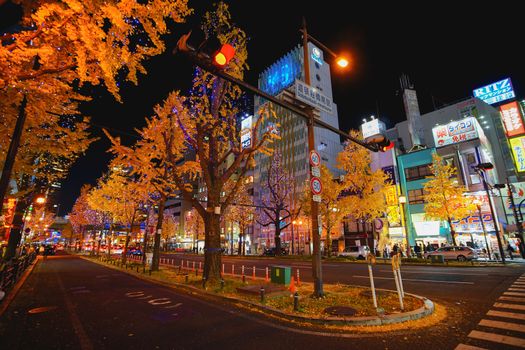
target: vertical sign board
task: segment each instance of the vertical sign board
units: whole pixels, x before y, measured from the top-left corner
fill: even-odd
[[[295,97],[299,100],[313,107],[317,108],[330,114],[334,113],[333,112],[333,103],[331,99],[327,96],[323,94],[317,89],[310,86],[299,80],[295,80]]]
[[[518,172],[525,172],[525,136],[521,136],[509,139],[509,141],[514,158],[515,165]]]
[[[506,78],[499,81],[473,90],[473,95],[478,98],[482,100],[486,103],[491,105],[497,103],[510,99],[515,98],[515,94],[513,88],[512,83],[510,78]]]
[[[252,135],[252,116],[247,117],[241,121],[241,130],[240,134],[241,146],[242,149],[249,148],[251,147]]]
[[[518,104],[516,101],[500,106],[500,111],[504,124],[507,136],[510,137],[516,136],[525,133],[525,128],[521,114],[519,108]]]

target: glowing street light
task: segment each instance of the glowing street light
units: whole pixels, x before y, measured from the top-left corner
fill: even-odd
[[[44,204],[46,202],[46,198],[43,196],[42,195],[38,196],[35,200],[35,203],[40,204]]]
[[[346,58],[342,57],[338,57],[336,60],[337,65],[342,68],[346,68],[349,64],[349,62]]]

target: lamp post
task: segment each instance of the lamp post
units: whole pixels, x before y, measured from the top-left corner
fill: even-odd
[[[505,264],[505,257],[502,244],[500,235],[500,231],[498,221],[492,203],[489,190],[488,184],[485,178],[485,171],[493,169],[493,165],[490,163],[481,163],[474,167],[474,168],[478,173],[482,180],[483,184],[487,197],[492,217],[494,224],[498,246],[501,257],[502,263]]]
[[[486,230],[483,219],[481,209],[481,201],[476,199],[475,201],[474,199],[474,203],[476,206],[478,211],[478,215],[482,228],[488,256],[488,260],[490,260],[490,255],[491,255],[490,251],[490,247],[489,247],[486,234]]]
[[[402,224],[405,230],[406,247],[407,257],[411,257],[409,240],[408,233],[408,228],[406,224],[405,212],[406,196],[402,195],[398,197],[398,201],[401,206],[401,214]]]

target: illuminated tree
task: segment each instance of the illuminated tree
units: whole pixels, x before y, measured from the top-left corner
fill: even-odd
[[[254,163],[254,156],[257,151],[271,152],[265,145],[266,141],[277,136],[268,132],[259,137],[257,131],[263,121],[270,116],[269,105],[264,112],[256,112],[257,121],[252,130],[252,146],[245,148],[241,148],[237,119],[241,111],[237,104],[242,95],[240,88],[229,83],[197,67],[193,83],[192,93],[184,102],[180,99],[166,100],[163,107],[171,111],[184,134],[184,143],[196,153],[196,162],[174,162],[172,167],[173,171],[171,175],[184,199],[190,202],[204,220],[205,232],[205,252],[204,279],[218,284],[221,277],[221,252],[220,227],[221,217],[232,202],[234,196],[242,182],[246,172]],[[220,42],[233,44],[236,50],[235,56],[225,69],[227,73],[242,80],[247,58],[246,43],[247,39],[244,32],[230,23],[230,16],[227,5],[219,2],[214,13],[206,13],[202,27],[207,37],[216,36]],[[198,170],[206,188],[207,200],[206,204],[199,201],[194,194],[195,189],[190,180],[195,174]],[[229,196],[221,197],[227,182],[235,179]],[[172,101],[179,101],[172,105]]]
[[[23,115],[27,115],[16,157],[5,160],[6,152],[0,152],[0,161],[9,164],[14,160],[14,167],[3,174],[22,182],[17,188],[24,189],[36,181],[50,183],[66,176],[67,166],[60,172],[48,171],[55,168],[52,163],[60,161],[69,166],[81,154],[85,151],[91,141],[87,133],[89,118],[78,117],[78,103],[90,99],[79,93],[84,85],[102,85],[120,102],[118,76],[137,85],[137,73],[146,73],[143,61],[164,51],[165,46],[160,36],[167,33],[167,18],[181,23],[191,11],[187,6],[187,0],[148,0],[144,1],[124,0],[92,1],[63,0],[59,1],[15,1],[23,4],[24,14],[20,21],[21,31],[4,35],[0,39],[0,133],[5,136],[0,139],[0,149],[7,149],[17,120]],[[13,230],[9,242],[7,258],[12,257],[20,237],[20,230]],[[5,188],[1,188],[0,200],[3,200]],[[22,212],[26,208],[19,207],[16,212]],[[20,206],[28,201],[20,200]]]
[[[449,225],[451,238],[454,245],[456,245],[454,228],[452,224],[452,220],[460,220],[475,211],[476,207],[468,197],[463,195],[466,191],[465,187],[459,184],[456,174],[457,171],[453,164],[444,161],[437,153],[432,153],[433,161],[430,167],[433,176],[427,177],[429,179],[424,185],[425,217],[438,220],[447,221]]]
[[[348,142],[345,146],[344,150],[338,155],[338,167],[345,172],[342,183],[348,195],[345,199],[344,214],[352,217],[365,223],[379,217],[383,216],[386,211],[386,203],[385,199],[386,191],[386,186],[390,183],[387,175],[380,169],[373,171],[370,166],[371,162],[370,151],[356,143],[352,142]],[[351,129],[350,134],[355,138],[362,138],[360,133]]]
[[[186,213],[185,225],[185,233],[190,234],[193,240],[193,248],[196,252],[197,243],[199,239],[203,236],[204,232],[204,222],[202,218],[198,212],[194,208]]]
[[[236,193],[231,205],[227,209],[225,216],[225,222],[237,223],[239,230],[239,236],[238,255],[245,255],[245,240],[247,229],[254,222],[255,209],[253,202],[253,196],[248,193],[247,184],[246,179]]]
[[[281,153],[275,152],[271,159],[265,179],[265,191],[261,197],[261,203],[260,214],[257,221],[261,226],[266,227],[272,225],[274,226],[275,254],[280,256],[281,252],[281,244],[280,233],[292,223],[293,215],[289,209],[295,184],[294,180],[287,170],[283,167]]]
[[[46,209],[45,206],[36,206],[34,210],[33,215],[31,215],[30,220],[26,220],[25,228],[30,230],[33,237],[42,237],[43,239],[47,238],[47,232],[48,228],[52,225],[55,220],[55,215],[51,212]]]

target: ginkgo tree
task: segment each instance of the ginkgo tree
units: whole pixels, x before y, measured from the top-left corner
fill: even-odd
[[[433,161],[430,168],[433,175],[428,177],[428,181],[424,183],[424,199],[425,203],[424,208],[426,218],[449,222],[450,234],[453,244],[456,245],[454,227],[451,221],[462,219],[472,214],[476,209],[476,207],[469,197],[465,196],[466,188],[458,182],[457,171],[453,163],[447,162],[437,153],[432,154]]]
[[[237,255],[245,255],[246,246],[246,234],[249,226],[253,223],[256,209],[253,202],[253,197],[248,192],[246,179],[239,189],[225,215],[225,222],[237,223],[239,230],[238,250]]]
[[[187,5],[187,0],[114,0],[102,1],[54,0],[48,1],[15,1],[23,7],[23,15],[19,21],[21,30],[0,36],[0,133],[6,136],[0,139],[0,149],[7,149],[10,144],[14,150],[6,158],[6,152],[0,152],[0,162],[4,162],[0,192],[0,201],[4,198],[10,178],[21,181],[40,177],[48,183],[65,176],[66,172],[55,173],[41,170],[53,168],[52,163],[57,159],[69,164],[85,151],[91,141],[87,133],[89,119],[79,115],[78,104],[91,98],[80,93],[85,84],[103,86],[120,102],[118,77],[137,85],[139,73],[147,73],[142,61],[165,51],[165,45],[161,36],[168,33],[168,18],[179,23],[192,12]],[[10,237],[6,258],[12,257],[20,238],[20,230],[14,229]],[[28,201],[19,200],[18,213],[23,212]],[[14,218],[15,225],[21,223],[21,215]],[[23,182],[18,189],[25,189]]]
[[[325,234],[325,252],[330,258],[332,251],[332,237],[334,229],[338,227],[346,216],[352,211],[353,200],[349,196],[345,196],[346,184],[339,178],[335,178],[331,171],[325,164],[320,165],[321,178],[323,179],[323,189],[321,195],[321,201],[319,205],[319,212],[322,218],[322,223]],[[308,185],[306,189],[302,202],[303,210],[306,215],[310,215],[310,199],[312,195]]]
[[[338,168],[344,171],[344,175],[342,178],[342,184],[348,197],[345,199],[344,214],[348,215],[355,219],[365,222],[369,222],[374,219],[383,216],[386,211],[386,187],[390,182],[387,174],[380,169],[372,170],[371,165],[371,158],[370,151],[356,143],[352,142],[347,142],[343,151],[339,153],[337,158],[338,164]],[[361,133],[355,130],[350,130],[349,134],[356,139],[362,139]]]

